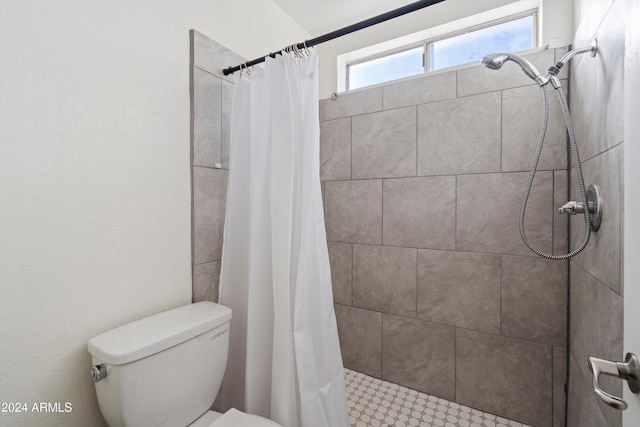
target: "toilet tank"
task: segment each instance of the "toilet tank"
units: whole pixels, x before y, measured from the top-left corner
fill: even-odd
[[[210,408],[216,397],[226,368],[229,339],[229,324],[232,311],[227,307],[209,302],[199,302],[157,314],[125,325],[96,336],[89,341],[88,349],[92,356],[93,365],[105,364],[108,375],[95,384],[98,401],[102,414],[110,427],[187,426]]]

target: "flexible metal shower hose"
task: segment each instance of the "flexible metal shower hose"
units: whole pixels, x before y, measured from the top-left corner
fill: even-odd
[[[569,253],[561,255],[554,255],[545,253],[535,248],[529,241],[525,232],[525,212],[541,154],[546,134],[549,113],[548,96],[546,86],[541,86],[543,97],[543,101],[544,109],[543,122],[538,144],[533,166],[531,170],[520,213],[519,226],[521,238],[527,247],[539,256],[545,258],[553,260],[559,260],[568,259],[580,253],[586,246],[590,238],[591,228],[591,219],[588,207],[587,194],[585,187],[577,145],[573,131],[569,110],[566,99],[561,87],[556,88],[556,92],[560,101],[570,142],[570,148],[573,155],[573,159],[576,169],[576,174],[584,208],[585,232],[583,241],[579,247],[573,251]]]

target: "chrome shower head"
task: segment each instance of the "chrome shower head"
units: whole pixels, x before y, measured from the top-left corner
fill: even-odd
[[[483,66],[489,69],[495,70],[499,70],[504,64],[508,58],[508,54],[490,54],[492,55],[487,55],[483,57],[481,62]]]
[[[483,57],[481,62],[483,66],[493,70],[498,70],[508,61],[512,61],[517,63],[526,75],[538,82],[541,76],[537,69],[527,60],[516,55],[503,53],[498,53],[496,54],[487,55]]]

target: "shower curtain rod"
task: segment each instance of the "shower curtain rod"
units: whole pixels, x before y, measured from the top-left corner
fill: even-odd
[[[441,2],[446,0],[421,0],[410,4],[390,11],[329,33],[306,41],[295,45],[298,49],[305,49],[343,36],[351,33],[386,21],[415,11]],[[282,49],[280,51],[266,55],[236,66],[227,68],[223,70],[224,75],[228,75],[245,68],[264,62],[267,56],[274,57],[278,54],[282,54]]]

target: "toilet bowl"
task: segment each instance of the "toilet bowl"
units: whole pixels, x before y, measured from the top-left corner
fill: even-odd
[[[209,302],[199,302],[157,314],[108,331],[89,340],[88,349],[92,356],[91,374],[94,381],[100,409],[109,427],[177,427],[275,427],[280,425],[263,417],[243,413],[233,408],[222,415],[210,410],[219,390],[226,365],[229,342],[229,327],[232,315],[228,307]]]

